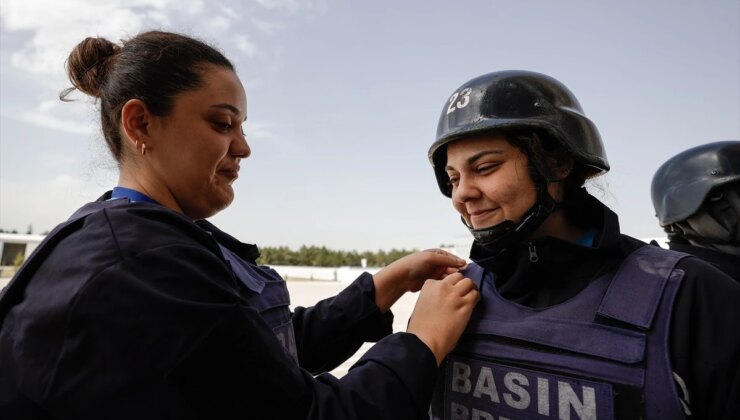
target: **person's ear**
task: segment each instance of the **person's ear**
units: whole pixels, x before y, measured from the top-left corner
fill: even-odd
[[[553,153],[547,158],[549,166],[553,179],[551,180],[556,182],[565,180],[573,170],[575,163],[574,159],[566,151],[562,151],[559,153]]]
[[[558,180],[564,180],[569,176],[572,171],[574,167],[574,163],[572,159],[568,159],[568,162],[564,162],[563,164],[558,166],[556,169],[556,175]]]
[[[145,155],[146,148],[152,145],[146,146],[149,139],[149,126],[152,116],[144,102],[139,99],[129,99],[123,106],[121,110],[121,128],[124,139],[128,141],[130,146],[134,149],[137,154],[139,149]]]

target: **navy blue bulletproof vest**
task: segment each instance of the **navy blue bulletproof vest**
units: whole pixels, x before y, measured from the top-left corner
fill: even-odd
[[[684,412],[675,385],[669,359],[668,338],[673,301],[684,274],[681,269],[674,269],[677,262],[688,255],[665,250],[655,246],[644,246],[629,255],[616,272],[595,279],[574,297],[562,303],[544,308],[531,308],[508,301],[497,293],[493,274],[472,263],[465,274],[479,286],[481,299],[461,340],[440,368],[441,374],[430,410],[432,419],[461,420],[544,419],[684,419]]]
[[[230,264],[235,275],[251,292],[247,298],[248,303],[258,311],[263,319],[271,328],[287,353],[298,363],[297,349],[292,321],[292,315],[289,308],[290,302],[289,294],[285,280],[274,270],[268,267],[255,265],[243,260],[223,245],[219,244],[225,258]]]
[[[298,363],[297,352],[291,313],[289,307],[290,301],[286,282],[273,270],[267,267],[255,265],[245,261],[227,248],[216,241],[221,249],[224,259],[228,261],[236,278],[244,284],[249,292],[240,293],[252,307],[258,311],[263,319],[273,331],[287,353]],[[42,242],[24,264],[0,296],[0,320],[13,303],[20,299],[26,286],[36,269],[59,241],[78,229],[86,216],[105,208],[128,204],[130,199],[120,198],[106,201],[99,201],[86,204],[76,212],[65,222],[54,229]]]

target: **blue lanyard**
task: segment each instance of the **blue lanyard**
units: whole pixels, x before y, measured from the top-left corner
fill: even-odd
[[[128,198],[130,202],[147,202],[155,204],[160,204],[148,196],[135,190],[123,187],[114,187],[111,194],[111,199],[122,198]]]

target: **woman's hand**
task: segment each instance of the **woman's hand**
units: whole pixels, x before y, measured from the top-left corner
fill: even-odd
[[[375,302],[381,312],[385,312],[405,293],[409,291],[414,292],[419,291],[427,279],[440,279],[445,275],[457,272],[466,265],[466,261],[448,252],[438,249],[432,249],[414,253],[398,259],[375,274],[373,278],[375,289]]]
[[[438,365],[456,345],[469,320],[476,303],[479,298],[479,293],[474,283],[468,278],[464,278],[460,272],[449,275],[442,280],[428,280],[424,284],[408,324],[407,332],[414,334],[431,349],[435,356]]]

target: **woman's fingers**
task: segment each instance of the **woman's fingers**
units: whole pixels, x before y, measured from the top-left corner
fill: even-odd
[[[434,353],[438,364],[455,345],[466,326],[478,297],[478,293],[472,280],[465,278],[463,274],[458,272],[446,276],[441,280],[426,280],[420,294],[408,325],[408,331],[417,335]]]
[[[427,257],[428,256],[439,265],[445,265],[457,267],[461,267],[466,265],[466,261],[455,255],[446,251],[439,249],[428,249],[421,252],[426,253]]]
[[[477,286],[476,285],[471,279],[467,278],[463,278],[455,283],[454,286],[460,292],[462,296],[463,295],[467,294],[469,291],[473,290],[477,290]]]

